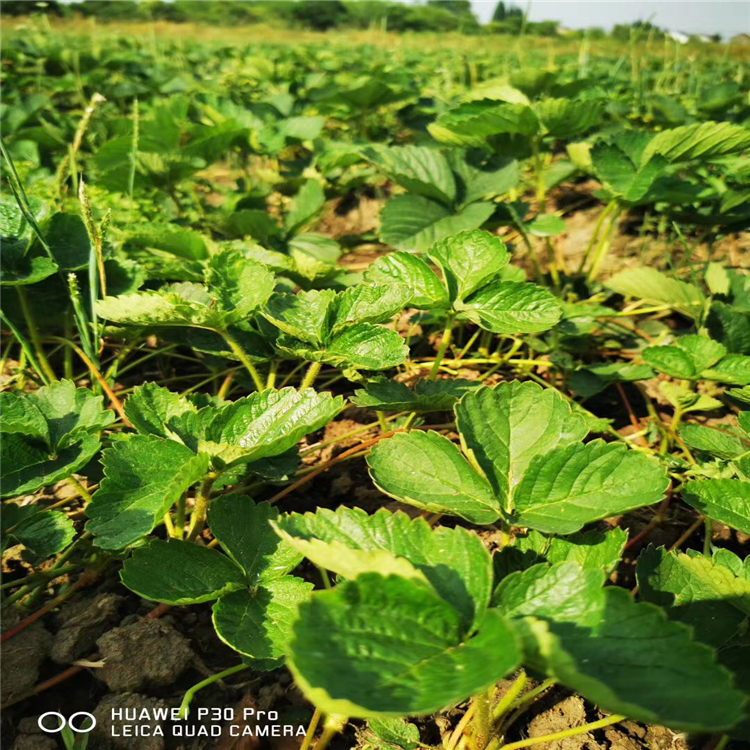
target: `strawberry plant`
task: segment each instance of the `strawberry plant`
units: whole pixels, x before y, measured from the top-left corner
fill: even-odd
[[[7,24],[3,36],[0,400],[3,704],[11,743],[30,748],[42,735],[25,733],[31,716],[91,712],[99,724],[75,721],[59,731],[66,747],[110,746],[112,706],[153,705],[174,709],[163,746],[197,750],[208,742],[207,710],[277,712],[306,750],[518,750],[571,742],[641,749],[663,745],[724,750],[750,741],[750,556],[750,284],[745,237],[750,171],[745,56],[739,46],[663,47],[639,26],[626,46],[603,40],[509,40],[485,28],[470,46],[444,33],[437,47],[389,35],[409,8],[390,4],[382,25],[351,38],[225,29],[193,41],[191,25],[154,24],[148,33],[40,16]],[[210,730],[257,732],[269,727],[255,719]],[[439,19],[453,11],[431,5],[421,9]]]

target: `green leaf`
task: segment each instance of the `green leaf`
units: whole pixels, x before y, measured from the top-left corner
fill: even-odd
[[[15,259],[11,257],[6,246],[6,250],[0,258],[0,283],[4,286],[22,286],[37,283],[55,274],[58,270],[57,264],[45,256],[32,257],[28,255]]]
[[[692,424],[682,425],[678,434],[689,447],[709,454],[724,460],[730,460],[750,450],[750,442],[743,441],[739,436],[720,428],[716,428]]]
[[[553,138],[569,140],[588,131],[600,121],[603,110],[601,102],[589,99],[583,100],[575,100],[564,98],[545,98],[533,105],[547,135]]]
[[[461,232],[444,240],[436,242],[428,251],[428,256],[442,268],[452,301],[462,300],[482,286],[495,278],[508,262],[509,256],[504,244],[500,239],[488,232],[475,230]]]
[[[746,355],[750,355],[750,314],[720,301],[712,301],[708,316],[706,320],[706,325],[712,338],[720,340],[730,352]]]
[[[717,363],[714,367],[703,371],[702,376],[704,378],[741,386],[750,385],[750,356],[735,354],[730,354]]]
[[[478,229],[494,213],[494,204],[489,202],[480,202],[472,203],[454,212],[437,202],[418,195],[406,194],[396,196],[387,202],[381,213],[380,240],[398,249],[419,252],[427,251],[434,243],[449,237],[461,231]]]
[[[386,370],[401,364],[405,361],[409,353],[408,347],[397,332],[380,326],[367,323],[352,326],[336,336],[326,349],[321,361],[327,361],[339,367],[344,366],[358,370]]]
[[[30,228],[14,196],[6,194],[0,200],[0,233],[4,239],[19,238],[24,236],[30,232]],[[47,208],[38,198],[30,198],[32,209],[32,213],[38,221],[42,218]]]
[[[334,336],[344,330],[362,323],[386,323],[395,315],[403,310],[409,301],[411,293],[407,285],[391,284],[381,285],[363,284],[346,289],[335,298],[332,332]]]
[[[688,481],[683,488],[683,497],[686,502],[710,518],[725,524],[746,534],[750,534],[750,482],[738,479],[712,479],[703,481]]]
[[[536,134],[540,126],[537,117],[531,108],[524,104],[502,102],[486,99],[464,103],[440,116],[436,121],[428,126],[429,133],[440,142],[463,147],[485,146],[489,137],[500,134],[518,134],[529,136]]]
[[[436,432],[413,431],[395,435],[390,439],[379,442],[372,450],[367,459],[371,476],[376,486],[387,495],[430,512],[447,513],[460,516],[473,523],[484,524],[491,523],[499,518],[502,510],[488,482],[478,474],[456,445]]]
[[[124,409],[126,415],[138,432],[142,434],[149,434],[167,438],[174,434],[172,429],[168,426],[174,418],[188,412],[193,413],[197,412],[197,407],[187,399],[153,382],[149,382],[136,387],[125,402]]]
[[[668,165],[668,161],[663,157],[656,154],[642,164],[634,164],[627,154],[617,145],[600,143],[591,148],[591,157],[593,170],[606,188],[623,201],[629,203],[636,203],[643,198],[663,171]]]
[[[17,433],[30,438],[37,438],[49,446],[50,442],[50,436],[47,421],[35,402],[33,396],[24,396],[4,391],[0,396],[0,412],[2,416],[0,423],[0,432],[7,434]]]
[[[553,620],[557,623],[572,622],[585,622],[591,617],[592,607],[598,602],[605,579],[604,573],[598,569],[582,569],[576,562],[562,562],[553,565],[539,564],[522,571],[512,573],[503,579],[493,593],[492,605],[499,608],[506,616],[517,617],[531,616]]]
[[[321,428],[340,412],[344,404],[343,396],[333,397],[328,392],[318,393],[311,388],[299,390],[290,387],[279,390],[269,389],[261,393],[256,392],[219,409],[205,431],[206,440],[221,444],[227,444],[241,448],[244,462],[282,454],[296,445],[302,437]]]
[[[548,533],[565,534],[577,531],[588,523],[658,502],[668,487],[668,479],[664,470],[656,460],[634,451],[622,444],[608,444],[601,440],[596,440],[584,445],[578,444],[558,448],[532,460],[512,496],[515,524]]]
[[[449,306],[449,302],[445,288],[435,273],[423,259],[406,252],[393,252],[380,257],[368,267],[364,274],[365,281],[377,284],[405,284],[411,291],[412,295],[409,301],[409,305],[418,309],[444,308]]]
[[[544,288],[532,283],[508,281],[497,281],[489,284],[470,296],[466,302],[455,306],[461,316],[471,320],[487,330],[504,334],[536,333],[551,329],[560,319],[563,310],[552,294]]]
[[[628,539],[628,533],[619,527],[605,532],[594,530],[580,532],[564,537],[548,536],[536,531],[531,531],[525,536],[516,536],[513,546],[503,549],[499,555],[503,556],[507,552],[514,556],[520,555],[530,559],[532,563],[547,561],[552,564],[567,562],[574,562],[584,569],[594,569],[601,570],[607,575],[614,571],[620,560]]]
[[[138,247],[151,248],[163,251],[179,257],[191,260],[202,260],[208,258],[208,251],[204,237],[197,232],[172,224],[152,224],[146,223],[137,225],[135,230],[127,235],[127,242]]]
[[[478,536],[463,529],[442,527],[433,530],[423,518],[411,519],[402,512],[393,513],[383,508],[371,516],[359,509],[352,509],[341,506],[335,511],[320,508],[314,513],[284,515],[274,525],[288,542],[319,566],[351,579],[366,569],[354,556],[340,556],[337,544],[365,553],[384,551],[394,556],[408,560],[425,578],[439,595],[459,612],[468,630],[477,626],[483,617],[489,602],[492,584],[492,569],[490,557]],[[313,540],[324,544],[309,544]]]
[[[206,269],[206,283],[219,308],[226,313],[227,324],[239,322],[247,319],[250,315],[267,302],[273,291],[275,284],[275,275],[265,267],[247,259],[239,250],[228,248],[210,257]]]
[[[451,410],[458,399],[464,394],[481,386],[480,382],[460,378],[448,380],[422,380],[417,382],[413,391],[402,383],[392,380],[388,380],[381,377],[369,381],[364,389],[357,390],[351,400],[354,405],[379,411],[417,411],[422,413]]]
[[[154,539],[145,547],[135,549],[131,557],[125,561],[120,577],[125,586],[143,598],[176,606],[210,601],[246,585],[242,572],[229,558],[217,551],[186,541],[166,541]]]
[[[501,384],[494,388],[485,388],[466,394],[455,407],[457,426],[469,451],[491,483],[500,500],[500,507],[509,501],[512,489],[518,484],[534,458],[545,454],[555,448],[578,443],[587,435],[586,419],[581,415],[573,412],[567,402],[556,391],[543,389],[534,383],[513,381]]]
[[[683,379],[692,379],[698,376],[692,359],[687,352],[676,346],[651,346],[643,349],[643,359],[655,369],[672,377]]]
[[[60,212],[52,216],[46,229],[45,236],[54,260],[60,268],[66,271],[82,270],[88,267],[90,255],[92,250],[87,230],[79,215]]]
[[[692,556],[676,552],[668,552],[662,548],[649,547],[638,557],[637,574],[640,596],[645,600],[663,607],[671,619],[682,622],[692,627],[697,640],[717,648],[721,647],[731,638],[737,634],[750,613],[750,581],[735,574],[730,569],[703,556]]]
[[[745,127],[727,122],[703,122],[663,131],[654,136],[646,148],[643,158],[648,159],[653,154],[661,154],[671,163],[696,159],[707,159],[738,152],[750,147],[750,133]]]
[[[694,379],[702,375],[704,371],[717,363],[726,353],[726,349],[719,343],[705,336],[697,335],[682,336],[671,346],[653,346],[643,349],[643,357],[652,366],[661,372],[680,379]]]
[[[309,599],[313,585],[293,576],[284,576],[274,580],[267,581],[253,591],[240,590],[224,595],[213,607],[213,623],[219,638],[236,651],[253,659],[272,660],[281,658],[286,652],[299,605]]]
[[[731,687],[729,672],[716,664],[714,652],[706,646],[692,641],[690,630],[682,624],[669,622],[661,609],[650,604],[633,602],[628,591],[617,587],[608,587],[601,590],[601,604],[591,601],[592,608],[582,623],[558,622],[534,618],[525,620],[527,649],[535,641],[536,653],[532,658],[535,667],[593,702],[602,710],[623,714],[635,720],[688,731],[719,731],[733,726],[742,716],[743,694]]]
[[[702,371],[714,365],[726,355],[726,349],[722,344],[707,337],[702,335],[687,335],[680,338],[674,343],[689,355],[697,371]]]
[[[77,388],[71,380],[61,380],[39,389],[36,393],[31,396],[47,422],[51,447],[66,447],[86,434],[99,433],[115,420],[114,412],[103,408],[103,397],[95,395],[86,388]]]
[[[325,195],[322,187],[317,180],[310,179],[304,183],[292,202],[290,210],[285,219],[285,226],[288,234],[295,234],[315,217],[325,205]]]
[[[197,456],[182,444],[150,435],[135,435],[126,440],[116,442],[102,453],[102,464],[105,476],[87,509],[89,520],[86,529],[94,535],[96,544],[103,549],[121,549],[133,543],[153,530],[156,524],[187,489],[208,473],[208,457],[204,455]]]
[[[330,333],[332,323],[335,294],[332,290],[314,290],[307,292],[302,291],[297,294],[282,293],[272,296],[263,315],[282,331],[302,341],[320,347],[327,339]]]
[[[555,236],[565,231],[565,222],[561,217],[551,214],[539,214],[528,226],[528,230],[530,234],[539,237],[548,237]]]
[[[373,734],[380,740],[406,750],[414,750],[419,743],[420,739],[420,734],[418,728],[413,724],[398,718],[379,717],[381,718],[371,718],[368,722],[368,727]]]
[[[16,433],[5,435],[0,443],[0,465],[2,469],[2,497],[11,497],[31,493],[42,487],[54,484],[82,469],[97,453],[101,445],[98,436],[85,434],[77,441],[64,448],[51,453],[47,446]]]
[[[659,383],[659,389],[664,397],[673,405],[684,413],[696,411],[711,411],[722,408],[722,402],[715,398],[691,390],[682,384],[664,381]]]
[[[384,173],[408,191],[440,202],[448,206],[454,203],[456,196],[456,186],[454,177],[448,162],[441,152],[433,148],[414,146],[405,146],[397,148],[370,147],[363,149],[363,155]]]
[[[256,586],[284,576],[299,564],[303,556],[280,539],[269,523],[278,519],[279,513],[277,509],[264,502],[256,505],[249,497],[237,494],[228,494],[212,500],[208,510],[208,524],[213,534],[227,553],[245,572],[249,586]]]
[[[697,317],[701,312],[705,303],[705,298],[699,288],[692,284],[672,278],[652,268],[641,267],[621,271],[605,282],[605,286],[614,291],[625,296],[631,296],[653,303],[666,305],[692,318]]]
[[[750,580],[750,556],[746,557],[744,561],[729,550],[721,548],[713,550],[712,560],[714,564],[723,566],[729,569],[737,576]]]
[[[283,233],[273,217],[264,210],[254,209],[242,209],[227,216],[223,223],[226,234],[233,238],[251,238],[263,244],[268,244],[278,240]]]
[[[118,296],[107,297],[98,301],[96,307],[98,315],[102,318],[123,325],[150,326],[180,326],[203,325],[209,322],[206,315],[208,308],[206,304],[201,305],[195,302],[191,302],[173,291],[156,292],[146,291]]]
[[[489,611],[478,633],[465,641],[458,614],[428,587],[418,582],[393,576],[385,577],[372,573],[341,584],[331,591],[317,592],[299,608],[299,618],[294,625],[288,664],[305,696],[326,713],[365,718],[381,715],[426,715],[463,700],[493,684],[517,667],[521,656],[515,635],[498,611]]]
[[[67,548],[75,536],[75,528],[72,520],[63,513],[55,511],[43,511],[34,513],[17,524],[7,533],[14,541],[23,545],[26,549],[23,555],[24,559],[33,564],[41,562]]]
[[[488,201],[505,194],[518,185],[520,178],[520,168],[517,160],[500,157],[491,157],[487,159],[470,152],[468,154],[457,149],[452,149],[446,154],[462,189],[461,199],[463,204],[468,204],[478,201]]]

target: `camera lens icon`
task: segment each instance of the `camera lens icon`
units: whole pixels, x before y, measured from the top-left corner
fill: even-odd
[[[97,722],[95,716],[88,712],[77,712],[66,718],[63,714],[53,711],[49,711],[38,717],[38,727],[44,732],[49,734],[62,732],[67,725],[75,733],[88,733],[95,727]],[[75,721],[77,717],[85,717],[76,724]],[[88,726],[84,726],[88,718]],[[58,726],[52,726],[54,722]]]

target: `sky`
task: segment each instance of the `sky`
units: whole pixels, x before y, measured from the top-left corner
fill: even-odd
[[[703,0],[699,1],[669,0],[650,1],[642,0],[532,0],[529,17],[531,21],[550,20],[559,20],[562,26],[569,28],[601,27],[608,29],[618,23],[631,23],[637,20],[651,20],[655,25],[669,30],[708,35],[718,33],[728,37],[741,33],[750,33],[750,0]],[[490,20],[497,0],[472,0],[472,8],[482,22]],[[510,4],[514,4],[525,9],[527,0],[510,0]]]

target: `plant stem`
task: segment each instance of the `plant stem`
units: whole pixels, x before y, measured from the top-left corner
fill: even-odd
[[[527,676],[523,668],[516,679],[502,698],[493,711],[493,721],[497,722],[503,717],[526,685],[527,680]]]
[[[341,732],[345,725],[347,720],[346,718],[339,719],[329,716],[324,725],[324,730],[315,746],[314,750],[325,750],[333,737],[340,732]]]
[[[211,488],[218,475],[215,473],[210,473],[202,482],[199,487],[196,497],[196,503],[191,517],[187,540],[194,541],[202,531],[205,523],[206,514],[210,498]]]
[[[265,390],[265,386],[259,373],[244,351],[228,332],[229,331],[216,329],[216,332],[220,334],[225,340],[239,360],[248,371],[252,379],[257,390],[261,392]]]
[[[700,526],[704,524],[705,518],[701,515],[679,538],[679,539],[670,546],[668,550],[670,552],[680,547],[697,531]]]
[[[380,427],[381,433],[384,433],[388,431],[388,426],[385,420],[384,412],[380,411],[375,411],[378,419],[378,423]]]
[[[176,538],[176,534],[175,527],[170,516],[169,512],[164,514],[163,519],[164,525],[170,538]]]
[[[711,518],[707,517],[705,519],[705,530],[703,550],[705,556],[711,556],[711,549],[713,529],[713,522]]]
[[[187,719],[189,714],[189,706],[193,698],[198,691],[226,677],[244,670],[250,669],[250,665],[242,663],[213,675],[191,687],[185,694],[179,708],[179,714],[182,719]]]
[[[586,280],[590,284],[596,279],[597,275],[610,247],[612,236],[616,228],[621,209],[615,201],[615,207],[609,220],[609,224],[596,248]]]
[[[67,482],[74,488],[84,500],[84,504],[88,504],[92,499],[91,495],[88,490],[72,475],[67,478]]]
[[[489,334],[489,337],[491,337],[492,333],[488,331],[484,331],[480,328],[478,328],[470,338],[467,343],[455,358],[455,361],[458,361],[462,359],[470,349],[480,334]]]
[[[266,382],[266,389],[270,389],[274,388],[276,379],[277,371],[280,362],[276,359],[270,361],[269,370]]]
[[[468,724],[471,720],[476,710],[476,702],[472,701],[471,705],[468,708],[450,736],[447,745],[445,745],[445,750],[455,750]]]
[[[20,374],[22,379],[18,384],[22,386],[24,372],[27,360],[43,384],[48,385],[50,382],[37,361],[30,344],[11,320],[0,310],[0,318],[3,322],[9,328],[21,347],[21,353],[19,359],[19,364],[17,370]]]
[[[592,252],[597,240],[605,220],[614,209],[615,204],[614,201],[607,204],[600,215],[596,223],[590,239],[578,268],[578,274],[582,274]]]
[[[49,381],[56,381],[57,378],[44,352],[40,336],[23,287],[19,286],[16,288],[20,304],[31,342],[33,347],[41,369],[43,373]]]
[[[322,716],[320,709],[316,708],[310,721],[303,741],[299,749],[300,750],[309,750],[311,743],[320,720]]]
[[[312,362],[305,375],[300,385],[300,390],[307,388],[312,386],[323,365],[319,362]]]
[[[437,353],[436,358],[428,375],[427,380],[434,380],[439,372],[440,365],[451,341],[453,324],[455,315],[449,315],[445,327],[443,331],[441,343]]]
[[[326,590],[330,590],[332,588],[329,576],[327,571],[325,568],[316,565],[315,567],[317,568],[321,578],[323,585]]]
[[[177,509],[174,524],[175,538],[182,540],[184,536],[185,514],[186,497],[184,492],[183,492],[177,502]]]
[[[476,705],[474,723],[476,724],[475,737],[475,743],[477,750],[484,750],[488,743],[491,735],[492,725],[492,703],[495,687],[494,685],[488,689],[474,697],[473,701]]]
[[[553,679],[546,679],[535,688],[526,693],[515,701],[513,703],[510,707],[516,709],[534,699],[539,695],[555,685],[556,681]]]
[[[230,371],[225,377],[217,393],[217,397],[221,399],[225,399],[227,395],[235,376],[235,371]]]
[[[508,744],[503,746],[503,750],[518,750],[521,748],[529,747],[570,737],[575,736],[599,729],[623,721],[626,717],[622,715],[612,715],[601,720],[552,734],[531,738]]]

